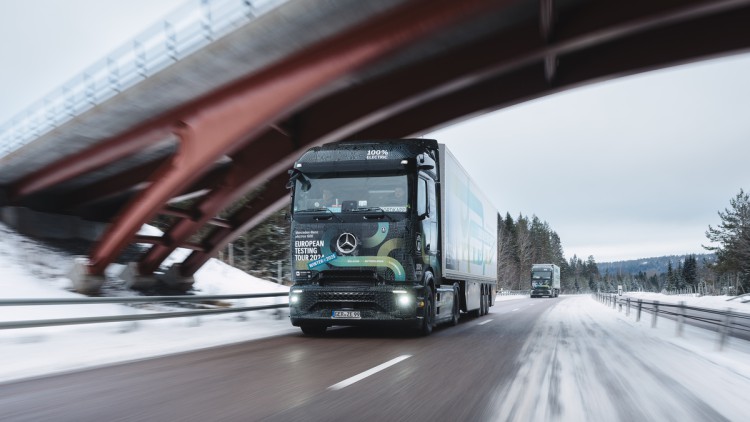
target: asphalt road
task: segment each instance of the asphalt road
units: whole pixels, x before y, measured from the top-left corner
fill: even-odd
[[[290,335],[43,378],[0,384],[0,420],[5,421],[306,421],[326,420],[341,421],[383,420],[394,421],[479,421],[492,419],[491,412],[498,398],[494,396],[501,386],[509,383],[517,376],[519,355],[532,328],[544,312],[565,299],[522,299],[497,303],[486,316],[474,319],[464,316],[458,326],[439,328],[428,338],[414,337],[410,334],[354,328],[330,329],[324,338]]]

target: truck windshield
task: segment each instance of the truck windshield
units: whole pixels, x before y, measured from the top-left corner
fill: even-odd
[[[550,281],[552,277],[552,271],[543,271],[537,270],[532,272],[532,285],[534,288],[550,284]]]
[[[551,275],[551,271],[534,271],[532,274],[532,279],[535,280],[547,280],[551,279],[552,273]]]
[[[407,189],[407,175],[398,175],[396,176],[376,176],[321,178],[308,177],[304,183],[298,179],[295,183],[293,210],[298,211],[327,209],[334,213],[343,212],[352,212],[365,209],[378,209],[388,212],[406,212],[408,208]]]

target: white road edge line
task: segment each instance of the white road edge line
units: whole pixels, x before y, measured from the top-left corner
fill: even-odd
[[[488,323],[494,320],[490,319],[488,320],[487,320],[477,324],[477,325],[481,325],[480,326]]]
[[[342,389],[363,379],[369,376],[381,371],[402,361],[413,356],[411,355],[403,355],[398,357],[370,369],[359,374],[342,381],[327,388],[330,390],[338,390]]]

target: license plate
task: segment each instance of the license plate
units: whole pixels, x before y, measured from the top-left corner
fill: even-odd
[[[360,311],[333,310],[332,314],[332,318],[339,319],[360,319],[361,317]]]

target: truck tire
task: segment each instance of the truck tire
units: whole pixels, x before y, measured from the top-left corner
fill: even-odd
[[[322,336],[325,334],[327,327],[324,325],[302,324],[300,327],[303,333],[308,336],[312,336],[317,337]]]
[[[431,288],[428,283],[425,288],[424,299],[425,304],[424,307],[424,315],[422,327],[420,329],[420,334],[423,336],[428,336],[432,333],[433,329],[434,321],[434,306],[435,300],[434,295]]]
[[[479,309],[475,309],[468,312],[471,317],[473,318],[477,318],[481,316],[482,316],[482,296],[480,292],[480,305]],[[468,297],[467,299],[467,309],[468,307]]]
[[[458,323],[460,318],[460,314],[459,291],[460,293],[459,287],[456,282],[453,286],[453,296],[454,298],[452,315],[450,323],[451,326],[456,326]]]

